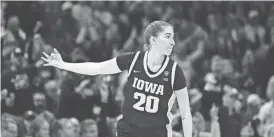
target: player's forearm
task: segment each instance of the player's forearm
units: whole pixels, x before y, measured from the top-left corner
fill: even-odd
[[[96,63],[94,62],[75,63],[71,63],[63,62],[62,63],[57,65],[56,67],[62,69],[77,73],[81,74],[90,75],[108,74],[111,74],[120,73],[121,71],[117,64],[116,59],[117,58],[113,58],[113,59],[101,62]]]
[[[99,63],[88,62],[82,63],[72,63],[64,62],[58,66],[57,67],[64,70],[70,71],[76,73],[87,75],[95,75],[99,74],[99,70],[100,68]]]
[[[185,116],[186,117],[182,119],[183,128],[184,136],[185,137],[192,137],[192,129],[193,125],[192,122],[192,118],[191,114],[189,114]]]

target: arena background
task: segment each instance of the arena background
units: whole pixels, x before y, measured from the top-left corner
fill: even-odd
[[[99,1],[86,2],[78,1],[62,1],[13,2],[1,1],[1,133],[3,137],[115,137],[116,125],[121,113],[121,106],[124,100],[123,87],[126,82],[126,73],[113,75],[86,76],[48,67],[43,67],[44,62],[40,59],[42,52],[51,53],[55,47],[60,52],[64,60],[68,62],[83,62],[87,61],[98,62],[110,59],[122,53],[147,49],[143,45],[143,31],[150,22],[157,20],[166,21],[174,25],[176,36],[175,40],[176,44],[171,57],[178,62],[184,72],[188,87],[193,118],[193,137],[274,137],[274,131],[274,32],[274,2],[238,2],[234,1],[226,2],[200,2],[196,1],[178,2],[110,1],[105,2]],[[179,114],[172,122],[174,137],[183,137],[182,128]],[[225,92],[232,92],[230,96],[223,96]],[[173,113],[178,115],[178,109],[174,108]],[[218,108],[212,107],[214,103]]]

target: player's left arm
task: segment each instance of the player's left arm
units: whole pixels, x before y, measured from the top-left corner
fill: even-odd
[[[189,102],[188,91],[186,86],[185,88],[178,90],[175,91],[175,92],[177,99],[182,120],[184,135],[186,137],[192,137],[192,118]]]
[[[190,106],[189,99],[188,90],[186,84],[185,78],[183,73],[180,67],[178,65],[175,72],[174,89],[174,91],[176,96],[179,108],[180,114],[182,119],[182,123],[183,127],[184,137],[192,137],[192,118]]]

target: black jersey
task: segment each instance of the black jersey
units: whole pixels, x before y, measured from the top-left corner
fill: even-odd
[[[132,124],[144,127],[158,127],[165,126],[170,123],[172,118],[171,109],[176,99],[173,86],[177,64],[177,63],[166,56],[162,66],[159,71],[154,74],[150,73],[148,69],[146,60],[147,60],[148,51],[144,52],[139,51],[135,53],[131,53],[123,63],[128,65],[128,80],[125,89],[125,100],[123,108],[123,116],[124,120]],[[182,87],[185,87],[185,81],[182,81]],[[119,64],[117,60],[118,66],[121,66],[121,60]],[[126,63],[129,59],[131,63]]]

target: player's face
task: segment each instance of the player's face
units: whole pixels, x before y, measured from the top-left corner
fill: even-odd
[[[174,38],[174,34],[173,27],[171,26],[165,26],[167,27],[163,27],[163,31],[158,33],[158,37],[156,37],[155,42],[155,47],[159,53],[161,53],[165,55],[169,55],[168,56],[172,53],[172,50],[175,44]]]

